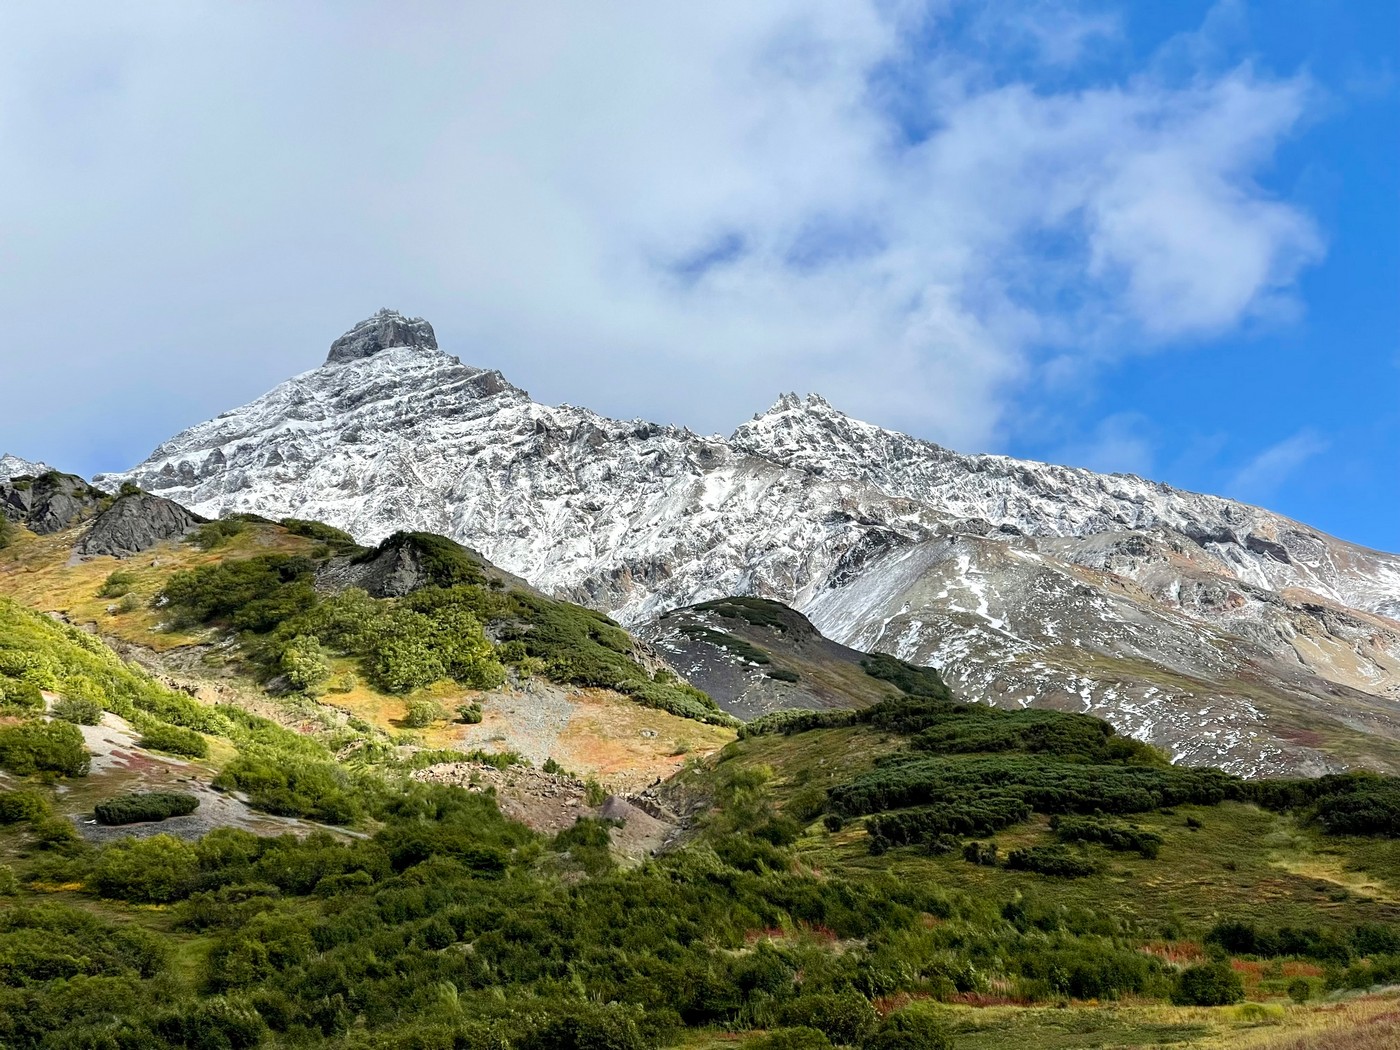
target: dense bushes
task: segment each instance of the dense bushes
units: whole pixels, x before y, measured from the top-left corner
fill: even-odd
[[[1098,810],[1118,814],[1145,812],[1164,806],[1191,803],[1214,804],[1228,797],[1233,778],[1217,770],[1079,764],[1016,756],[964,759],[901,756],[830,791],[833,808],[850,816],[906,806],[955,803],[992,798],[1018,799],[1037,811],[1047,813],[1092,813]]]
[[[83,695],[66,695],[55,702],[51,712],[55,718],[78,725],[96,725],[101,721],[103,709],[99,701]]]
[[[1180,1005],[1207,1006],[1227,1005],[1243,1000],[1243,985],[1240,977],[1227,962],[1215,961],[1188,967],[1178,975],[1171,997],[1172,1001]]]
[[[982,795],[967,799],[949,798],[940,805],[881,814],[867,821],[867,828],[870,834],[897,846],[929,841],[943,835],[985,836],[1023,821],[1030,816],[1031,807],[1019,798],[992,795]]]
[[[1378,835],[1390,837],[1400,836],[1400,778],[1356,778],[1348,788],[1324,795],[1316,804],[1315,819],[1327,833],[1335,835]]]
[[[248,749],[225,767],[214,781],[216,787],[240,790],[246,794],[251,805],[273,814],[307,818],[331,824],[348,824],[364,813],[363,793],[343,768],[328,760],[295,759],[285,754],[256,749]]]
[[[451,540],[425,533],[396,533],[377,548],[360,552],[354,560],[363,564],[393,553],[410,558],[428,584],[402,599],[374,599],[353,588],[328,597],[318,596],[313,585],[315,563],[306,557],[272,554],[223,562],[175,574],[156,598],[177,625],[217,623],[245,633],[246,649],[271,678],[282,675],[290,688],[313,693],[323,688],[331,672],[325,652],[358,658],[362,671],[380,691],[407,694],[448,677],[471,688],[493,688],[505,681],[504,659],[528,672],[537,668],[556,681],[615,689],[642,703],[684,716],[727,725],[730,721],[705,693],[667,677],[650,675],[633,659],[631,636],[599,613],[521,590],[511,591],[489,576],[478,560]],[[345,548],[346,540],[301,523],[295,529]],[[498,649],[485,637],[486,624],[501,641]]]
[[[1311,958],[1330,963],[1346,963],[1356,956],[1372,956],[1400,954],[1400,928],[1391,925],[1367,924],[1354,927],[1348,931],[1322,930],[1315,927],[1282,926],[1274,929],[1261,928],[1250,922],[1241,920],[1221,920],[1206,933],[1205,942],[1233,955],[1250,955],[1262,958],[1291,957]]]
[[[0,768],[20,776],[41,772],[52,772],[74,777],[87,775],[90,767],[90,757],[85,747],[82,733],[72,724],[61,720],[50,722],[28,722],[0,729]]]
[[[195,796],[181,792],[148,792],[120,795],[97,804],[94,811],[99,823],[112,826],[141,822],[156,821],[192,813],[199,807],[199,801]]]
[[[137,742],[137,746],[193,758],[203,758],[209,755],[208,741],[196,731],[155,721],[146,720],[143,724],[142,733]]]
[[[293,518],[283,518],[279,524],[292,534],[305,537],[326,545],[333,553],[356,555],[363,553],[365,549],[357,543],[351,535],[341,530],[317,521]]]
[[[1098,869],[1096,864],[1087,858],[1074,854],[1061,844],[1046,846],[1035,846],[1013,849],[1007,854],[1006,867],[1015,870],[1021,870],[1062,878],[1077,878],[1094,874]]]
[[[1162,842],[1161,836],[1125,823],[1100,816],[1072,816],[1058,815],[1051,820],[1051,827],[1062,842],[1092,842],[1101,844],[1112,850],[1123,852],[1136,852],[1146,859],[1153,859],[1158,855]]]

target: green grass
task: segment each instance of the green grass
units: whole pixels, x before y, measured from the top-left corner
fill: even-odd
[[[1082,851],[1102,865],[1100,874],[1072,880],[970,864],[959,855],[929,856],[919,847],[897,847],[878,857],[870,854],[868,836],[857,819],[833,835],[813,816],[795,846],[797,858],[815,870],[872,877],[889,871],[910,884],[955,889],[1006,901],[1023,892],[1052,907],[1077,908],[1091,900],[1096,910],[1131,921],[1157,933],[1179,929],[1196,934],[1221,917],[1248,916],[1265,925],[1342,927],[1359,922],[1400,922],[1400,840],[1329,837],[1288,814],[1271,812],[1247,803],[1227,802],[1211,806],[1180,805],[1171,812],[1134,813],[1131,823],[1162,838],[1159,856],[1152,860],[1090,844]],[[904,746],[901,736],[862,725],[742,739],[724,749],[718,769],[772,769],[769,786],[780,808],[802,809],[831,788],[848,782]],[[1018,847],[1049,845],[1057,841],[1048,816],[1039,813],[1026,822],[983,839],[997,844],[1001,856]],[[1186,827],[1187,817],[1200,821],[1199,831]]]

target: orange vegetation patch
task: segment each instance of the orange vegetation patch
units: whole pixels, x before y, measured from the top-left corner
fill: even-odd
[[[1186,966],[1202,961],[1206,958],[1206,954],[1199,943],[1188,941],[1154,941],[1142,946],[1141,951],[1175,965]]]

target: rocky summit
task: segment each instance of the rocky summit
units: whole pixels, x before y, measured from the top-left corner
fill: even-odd
[[[324,365],[287,381],[251,403],[174,436],[131,471],[97,480],[111,487],[128,480],[210,517],[238,511],[323,520],[371,543],[403,528],[448,534],[543,590],[608,612],[639,628],[670,610],[740,594],[788,603],[835,643],[940,667],[956,694],[1009,707],[1050,707],[1093,714],[1189,763],[1214,763],[1247,774],[1324,771],[1355,763],[1400,770],[1400,558],[1345,542],[1266,510],[1133,477],[987,455],[965,455],[849,417],[820,397],[787,395],[724,438],[642,421],[614,421],[582,408],[540,405],[494,370],[472,367],[439,350],[428,322],[383,310],[336,340]]]
[[[394,310],[382,309],[372,317],[361,322],[333,342],[325,364],[339,364],[368,357],[387,349],[398,347],[420,347],[431,350],[438,349],[432,326],[422,318],[406,318]]]

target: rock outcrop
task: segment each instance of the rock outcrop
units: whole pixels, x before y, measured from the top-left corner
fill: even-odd
[[[85,555],[107,555],[122,558],[142,552],[163,541],[182,538],[194,528],[208,520],[167,499],[144,492],[122,494],[95,518],[91,526],[75,547],[77,553]]]
[[[49,470],[36,476],[17,475],[0,482],[0,514],[38,534],[49,534],[60,531],[93,515],[110,496],[76,476]]]
[[[360,322],[333,342],[326,360],[327,365],[338,364],[367,358],[384,350],[397,347],[413,347],[431,350],[437,350],[435,334],[430,324],[422,318],[407,318],[394,310],[382,309],[372,317]]]

